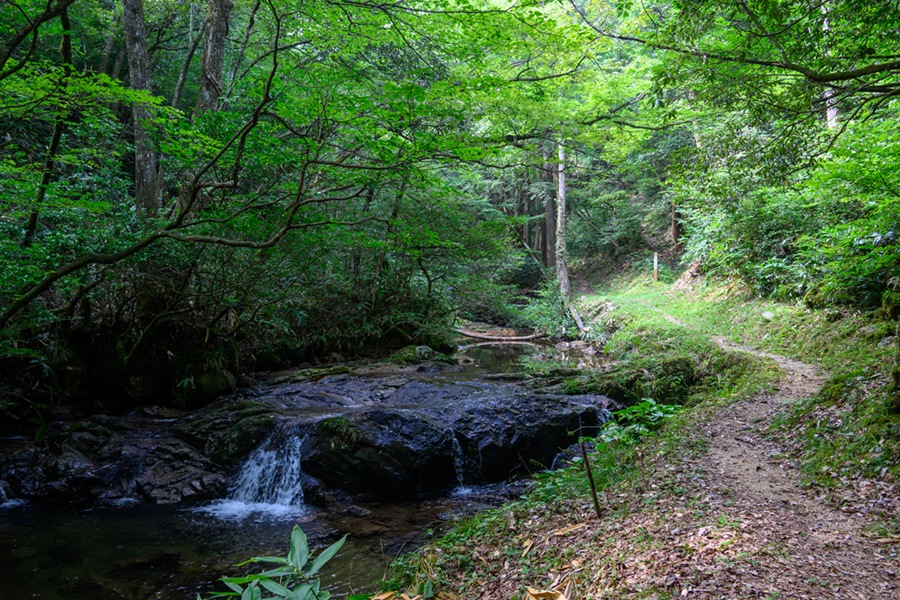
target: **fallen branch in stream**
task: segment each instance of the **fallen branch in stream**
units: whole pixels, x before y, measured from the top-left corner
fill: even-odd
[[[528,336],[492,336],[470,332],[464,330],[456,329],[456,332],[464,336],[476,339],[501,342],[524,341],[543,338],[547,335],[543,332],[539,332]]]
[[[477,347],[486,346],[494,346],[498,344],[518,345],[527,346],[535,348],[545,348],[542,345],[527,341],[504,341],[500,342],[494,341],[488,341],[463,345],[458,347],[458,350],[464,350]]]

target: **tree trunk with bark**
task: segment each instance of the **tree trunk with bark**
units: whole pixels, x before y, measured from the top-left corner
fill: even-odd
[[[162,199],[157,156],[148,133],[151,116],[150,111],[139,102],[132,105],[135,152],[135,202],[138,213],[153,215],[160,208]],[[127,49],[130,86],[134,90],[152,91],[152,83],[151,68],[145,30],[143,0],[123,0],[123,24]]]
[[[201,58],[201,78],[196,107],[194,113],[195,117],[218,109],[218,105],[223,89],[224,60],[230,14],[233,8],[233,2],[229,0],[209,0],[207,16],[204,28],[203,48]]]
[[[46,157],[41,179],[33,206],[30,212],[26,227],[23,245],[30,246],[36,232],[40,207],[44,201],[53,173],[61,139],[67,116],[59,116],[55,123],[50,145]],[[64,95],[70,78],[73,61],[73,56],[71,32],[71,27],[68,13],[66,8],[60,16],[60,20],[63,32],[63,38],[61,46],[61,58],[64,65],[64,74],[60,87]]]
[[[568,299],[570,292],[570,285],[567,265],[566,218],[565,168],[566,162],[565,150],[562,144],[558,145],[558,188],[556,202],[557,209],[556,222],[556,272],[561,294],[564,300]]]
[[[173,96],[172,103],[172,108],[178,108],[186,81],[190,66],[203,33],[203,27],[193,38],[191,42],[181,68]]]
[[[542,250],[545,268],[554,268],[557,262],[556,255],[556,208],[554,198],[553,186],[554,178],[554,169],[552,165],[550,152],[545,150],[543,153],[543,163],[542,178],[547,183],[545,193],[545,213],[544,234]]]

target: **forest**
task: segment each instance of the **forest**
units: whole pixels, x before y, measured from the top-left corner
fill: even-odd
[[[607,265],[646,263],[650,251],[662,253],[666,274],[698,262],[706,272],[738,278],[758,294],[785,300],[801,298],[810,306],[848,305],[897,311],[898,140],[895,116],[899,61],[892,44],[900,16],[892,2],[836,1],[570,2],[216,2],[205,3],[61,1],[5,4],[0,62],[2,101],[0,352],[5,408],[25,406],[87,387],[139,399],[167,395],[185,402],[202,401],[222,387],[222,372],[262,370],[337,354],[371,355],[397,344],[445,342],[456,315],[496,315],[506,321],[529,320],[506,306],[517,291],[550,280],[567,294],[567,262],[598,257]]]
[[[698,335],[724,336],[828,368],[832,378],[807,394],[846,409],[843,423],[815,403],[775,422],[786,428],[823,420],[829,436],[810,433],[801,462],[818,484],[837,485],[846,478],[837,461],[883,483],[899,474],[900,354],[900,4],[883,0],[271,0],[6,0],[0,10],[0,430],[42,439],[56,421],[156,407],[198,411],[274,373],[384,359],[404,348],[426,346],[439,357],[453,354],[460,329],[480,322],[548,336],[553,343],[586,344],[620,364],[590,374],[527,364],[553,394],[606,394],[618,401],[690,405],[725,388],[755,394],[769,372],[754,366],[754,385],[741,378],[748,367]],[[611,457],[644,469],[646,454],[624,433]],[[401,562],[396,585],[438,581]],[[363,434],[332,422],[329,435],[352,447]],[[236,460],[264,438],[260,428],[239,451],[229,447],[219,467]],[[692,279],[708,285],[685,301],[669,295]],[[762,310],[765,318],[751,325],[744,313]],[[896,543],[897,519],[882,534]],[[479,597],[519,592],[496,588]],[[495,535],[473,527],[478,540]]]

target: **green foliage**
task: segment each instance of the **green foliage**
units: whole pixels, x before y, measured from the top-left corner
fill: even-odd
[[[286,557],[256,557],[238,565],[238,567],[253,563],[272,563],[280,566],[260,573],[237,577],[223,577],[221,581],[232,591],[226,592],[216,592],[209,598],[238,597],[242,600],[272,600],[276,599],[295,600],[327,600],[331,595],[321,588],[321,580],[315,577],[324,565],[338,553],[346,540],[345,536],[314,557],[310,553],[306,536],[299,526],[294,526],[291,536],[290,549]]]
[[[678,405],[659,404],[651,398],[645,398],[639,402],[629,407],[613,412],[615,420],[606,422],[598,438],[606,443],[617,442],[628,444],[635,444],[641,437],[659,429],[665,421],[677,415],[682,408]]]
[[[342,417],[334,417],[323,420],[321,424],[321,428],[332,435],[337,442],[344,446],[351,446],[357,442],[359,434],[355,427],[349,419]]]
[[[565,300],[562,296],[558,284],[555,279],[547,279],[537,291],[537,297],[530,300],[526,306],[522,307],[517,311],[518,323],[523,326],[542,331],[552,338],[564,338],[574,336],[578,331],[576,323],[567,309]]]
[[[777,185],[772,182],[773,173],[753,158],[725,153],[719,166],[708,166],[702,174],[692,170],[684,171],[678,190],[689,233],[688,254],[692,259],[703,258],[710,271],[739,277],[761,295],[785,299],[802,297],[812,291],[815,304],[844,303],[875,307],[889,296],[893,280],[900,275],[897,233],[900,229],[896,173],[900,164],[900,145],[895,124],[887,120],[849,127],[830,152],[808,170],[789,175]],[[762,142],[772,136],[758,131],[757,138]],[[717,177],[724,180],[720,187],[712,183]]]
[[[535,474],[535,485],[525,495],[525,502],[538,505],[576,498],[586,498],[591,492],[582,457],[577,455],[571,461],[571,467]],[[585,438],[591,448],[589,461],[598,491],[602,491],[622,480],[627,475],[633,448],[626,444],[617,445],[606,442],[602,437],[594,439]]]

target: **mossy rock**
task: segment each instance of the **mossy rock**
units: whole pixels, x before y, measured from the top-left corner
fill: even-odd
[[[453,359],[446,355],[437,352],[428,346],[420,345],[419,346],[411,345],[403,348],[395,353],[390,357],[389,362],[397,364],[418,364],[428,362],[435,362],[454,363]]]
[[[226,369],[220,369],[207,372],[194,379],[194,389],[185,394],[185,404],[187,408],[203,406],[218,397],[229,394],[233,394],[236,390],[236,379],[232,373]]]
[[[255,448],[272,429],[275,422],[275,409],[269,406],[247,400],[217,408],[192,420],[175,431],[174,436],[203,451],[210,459],[225,465],[234,463]]]
[[[691,388],[699,382],[705,372],[701,365],[691,356],[681,355],[659,357],[653,360],[635,360],[612,363],[589,375],[568,379],[561,386],[563,392],[569,394],[597,394],[607,396],[628,407],[646,397],[670,404],[680,404],[686,401],[691,392]]]
[[[326,368],[317,368],[303,369],[287,375],[273,378],[267,381],[268,385],[278,385],[288,383],[298,383],[308,381],[316,381],[328,376],[343,375],[356,375],[355,371],[351,368],[346,366],[335,366]]]

